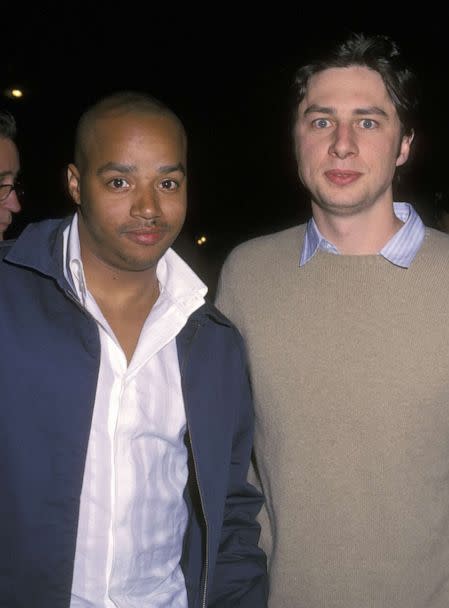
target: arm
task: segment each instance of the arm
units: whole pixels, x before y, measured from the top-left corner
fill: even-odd
[[[251,608],[262,608],[267,605],[267,575],[265,554],[258,546],[260,527],[256,518],[263,504],[262,494],[247,481],[253,438],[254,418],[251,393],[244,351],[240,336],[237,337],[240,343],[240,359],[236,373],[239,378],[237,392],[236,420],[231,459],[228,488],[216,566],[208,604],[212,608],[230,608],[235,606]]]

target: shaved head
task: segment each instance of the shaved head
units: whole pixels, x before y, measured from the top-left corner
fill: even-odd
[[[85,112],[81,117],[78,123],[75,136],[74,160],[79,170],[82,171],[87,161],[87,150],[90,137],[94,132],[96,123],[102,118],[132,114],[163,115],[170,117],[176,122],[186,138],[184,126],[175,113],[162,102],[151,95],[132,91],[121,91],[103,98]]]

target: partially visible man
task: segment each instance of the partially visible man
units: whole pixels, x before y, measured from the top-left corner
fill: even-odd
[[[184,224],[187,202],[187,140],[183,125],[172,111],[153,97],[132,91],[113,94],[93,105],[81,118],[76,133],[75,162],[68,167],[68,187],[78,211],[71,217],[30,224],[15,242],[2,243],[0,267],[0,343],[5,352],[0,369],[0,605],[12,608],[146,608],[266,607],[266,562],[258,543],[260,527],[255,520],[263,498],[247,481],[253,431],[253,410],[243,342],[234,326],[205,299],[207,288],[171,247]]]
[[[16,123],[14,118],[7,110],[0,110],[0,240],[4,240],[4,234],[12,221],[12,214],[20,211],[21,207],[18,196],[19,186],[16,181],[20,168],[20,163],[18,150],[15,143],[16,133]]]
[[[255,450],[256,468],[268,503],[261,544],[269,551],[270,605],[275,608],[445,608],[449,605],[449,302],[449,236],[425,226],[411,204],[393,201],[393,180],[396,170],[408,160],[414,134],[417,83],[397,44],[386,37],[355,34],[298,70],[296,75],[293,131],[299,177],[309,192],[313,216],[307,223],[242,244],[229,255],[220,278],[217,303],[242,332],[248,346],[256,412]]]

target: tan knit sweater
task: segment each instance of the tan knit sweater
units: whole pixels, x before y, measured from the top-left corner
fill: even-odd
[[[320,251],[302,268],[298,267],[304,225],[247,242],[233,251],[226,262],[219,281],[217,305],[235,322],[246,340],[250,361],[256,408],[255,452],[268,511],[262,515],[262,544],[270,556],[270,607],[279,608],[449,608],[449,236],[427,228],[424,242],[409,270],[397,267],[379,256],[338,256]]]

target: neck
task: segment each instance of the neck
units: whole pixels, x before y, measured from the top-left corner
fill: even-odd
[[[110,302],[117,307],[120,303],[133,302],[143,299],[148,299],[153,304],[159,294],[159,286],[155,266],[145,270],[133,272],[119,269],[108,265],[81,246],[81,256],[87,287],[97,301]]]
[[[403,223],[395,216],[392,205],[388,208],[379,208],[371,207],[352,215],[344,216],[332,215],[312,203],[313,217],[321,234],[330,242],[335,245],[340,253],[346,255],[370,255],[377,254],[398,230],[402,227]]]

